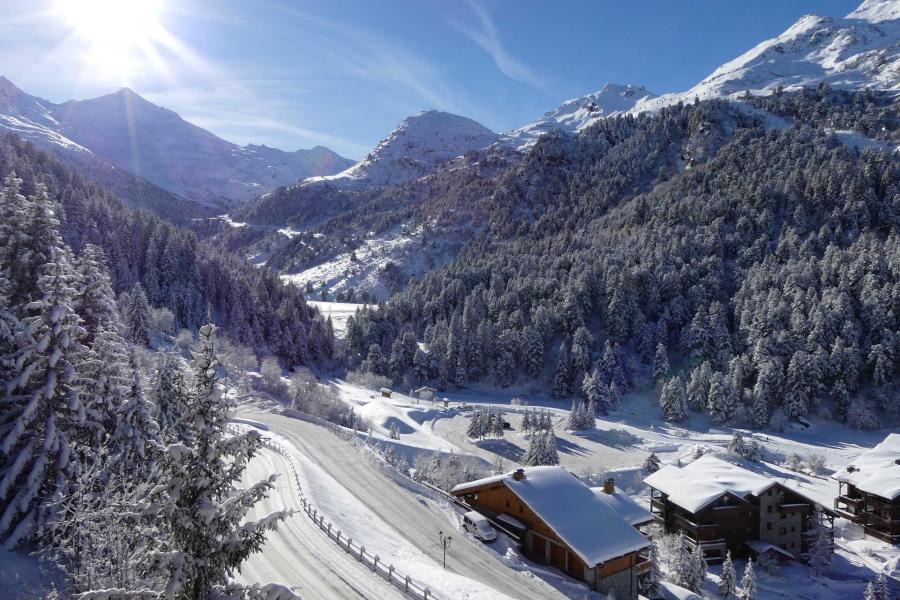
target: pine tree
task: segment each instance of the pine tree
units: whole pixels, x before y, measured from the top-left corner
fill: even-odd
[[[670,370],[670,366],[667,351],[665,345],[661,342],[657,344],[655,353],[653,371],[654,381],[659,382],[668,377]]]
[[[529,376],[534,379],[539,378],[543,371],[544,367],[544,341],[543,336],[538,328],[534,327],[530,327],[526,330],[525,337],[525,351],[526,371]]]
[[[707,400],[707,406],[711,420],[717,424],[724,424],[729,422],[734,414],[736,407],[736,400],[733,395],[733,392],[724,375],[717,371],[710,379],[709,390]]]
[[[569,353],[567,344],[564,342],[561,347],[556,369],[554,374],[553,385],[553,397],[558,399],[568,397],[571,392],[571,369]]]
[[[194,387],[187,421],[190,425],[191,442],[158,446],[161,483],[152,489],[141,512],[157,531],[156,538],[166,541],[152,552],[147,569],[166,577],[165,593],[173,598],[207,598],[228,582],[229,575],[252,554],[259,551],[266,538],[266,531],[274,528],[288,514],[284,512],[273,513],[258,521],[246,521],[247,512],[257,503],[265,498],[274,486],[275,475],[244,490],[237,486],[246,464],[263,443],[255,430],[233,436],[225,434],[232,405],[217,386],[216,371],[219,365],[215,350],[216,326],[208,324],[200,328],[201,351],[194,355]]]
[[[544,434],[545,440],[542,448],[543,452],[540,464],[545,465],[559,465],[559,460],[557,448],[557,439],[551,425]]]
[[[122,316],[125,326],[125,338],[136,344],[149,345],[150,341],[151,324],[150,307],[145,291],[140,284],[136,284],[126,299],[122,312]]]
[[[729,599],[736,596],[737,588],[736,575],[732,561],[730,550],[727,550],[722,569],[722,573],[718,587],[719,595],[725,600]]]
[[[179,358],[171,352],[159,352],[157,356],[156,365],[151,383],[150,399],[156,407],[160,439],[168,443],[187,440],[187,420],[189,399],[183,372]]]
[[[879,600],[891,600],[888,585],[887,577],[884,570],[879,572],[874,585],[876,596]]]
[[[501,413],[498,411],[491,420],[491,435],[496,438],[503,438],[505,434],[503,426],[503,419]]]
[[[669,558],[668,562],[669,568],[669,575],[673,584],[689,589],[692,582],[693,574],[691,562],[691,556],[687,548],[687,541],[684,534],[680,529],[678,535],[673,545],[672,554]]]
[[[807,561],[813,573],[818,577],[825,573],[828,569],[830,565],[834,548],[833,540],[824,524],[824,518],[820,508],[817,505],[812,515],[810,515],[809,528],[807,535],[809,539],[809,549]]]
[[[757,600],[757,586],[755,573],[753,569],[753,563],[752,559],[748,559],[742,580],[741,587],[740,600]]]
[[[84,409],[73,381],[76,375],[74,365],[85,348],[79,343],[84,334],[80,319],[72,308],[76,291],[72,257],[57,234],[50,236],[49,248],[34,251],[51,257],[41,268],[36,288],[40,299],[28,303],[25,309],[24,328],[16,333],[15,355],[1,358],[14,361],[13,372],[2,388],[3,411],[0,415],[0,538],[6,547],[13,547],[26,538],[49,517],[47,502],[54,494],[65,493],[72,471],[72,440],[86,423]],[[39,205],[47,201],[37,198]]]
[[[101,331],[115,330],[119,332],[121,320],[116,303],[104,252],[99,246],[87,244],[78,263],[78,277],[76,301],[74,308],[81,318],[86,332],[84,343],[90,347],[96,334]]]
[[[693,410],[699,412],[705,410],[708,404],[708,399],[710,380],[712,373],[711,365],[707,360],[693,370],[686,391],[686,397],[687,405]]]
[[[864,593],[863,600],[881,600],[873,582],[869,581],[865,589]]]
[[[690,557],[690,585],[686,587],[694,592],[699,593],[703,586],[706,578],[708,568],[701,545],[698,542],[694,547]]]
[[[657,455],[651,452],[651,453],[644,462],[643,467],[644,471],[648,474],[652,474],[660,469],[660,461]]]
[[[532,426],[531,420],[530,411],[526,409],[522,422],[522,428],[526,434],[530,433]]]
[[[660,555],[658,545],[658,540],[654,538],[651,542],[649,554],[650,568],[650,572],[647,581],[647,585],[643,594],[649,598],[653,598],[657,596],[659,592],[659,585],[663,578],[660,566]]]
[[[661,392],[659,401],[662,415],[665,420],[669,422],[682,422],[686,417],[686,408],[684,386],[679,376],[675,376],[668,381],[663,387]]]
[[[131,380],[126,399],[117,408],[115,429],[112,441],[112,445],[122,473],[132,477],[137,481],[142,481],[147,477],[149,460],[148,451],[150,444],[159,436],[159,426],[154,417],[157,408],[145,397],[140,379],[141,370],[135,350],[132,347],[128,353],[129,359],[128,367],[131,374]]]

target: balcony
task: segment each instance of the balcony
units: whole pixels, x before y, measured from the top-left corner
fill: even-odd
[[[633,567],[634,574],[639,577],[646,574],[650,572],[652,568],[652,562],[648,558],[644,557],[638,557],[637,561]]]

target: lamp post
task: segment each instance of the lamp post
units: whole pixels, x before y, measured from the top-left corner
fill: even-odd
[[[445,536],[442,531],[439,531],[439,537],[443,550],[443,567],[446,571],[446,558],[447,550],[451,543],[452,539],[449,535]]]

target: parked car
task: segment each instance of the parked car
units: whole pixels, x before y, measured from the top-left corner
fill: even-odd
[[[487,518],[481,514],[475,511],[470,511],[464,514],[463,521],[463,526],[465,530],[477,538],[484,542],[493,542],[497,537],[497,533],[491,526]]]

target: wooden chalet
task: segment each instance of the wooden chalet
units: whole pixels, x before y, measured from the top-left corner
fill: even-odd
[[[835,513],[775,479],[765,477],[711,455],[705,455],[684,467],[667,466],[650,475],[644,480],[651,490],[651,511],[668,533],[683,532],[692,544],[700,544],[708,560],[715,561],[723,560],[727,549],[737,556],[759,553],[759,548],[775,548],[794,558],[804,560],[807,556],[811,518],[817,504],[821,509],[831,536]]]
[[[524,525],[520,540],[523,553],[534,560],[554,566],[572,577],[585,581],[594,590],[623,599],[637,599],[641,579],[650,572],[649,560],[640,554],[650,546],[649,541],[584,483],[560,466],[543,466],[526,468],[456,486],[450,492],[469,506],[501,524],[511,520]]]
[[[839,483],[838,495],[834,504],[838,514],[862,526],[865,534],[892,544],[900,544],[900,434],[891,434],[871,450],[862,455],[850,465],[835,473],[834,477]]]

